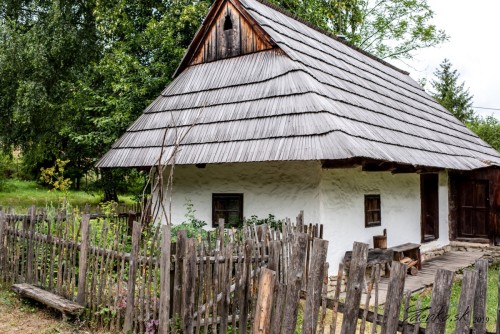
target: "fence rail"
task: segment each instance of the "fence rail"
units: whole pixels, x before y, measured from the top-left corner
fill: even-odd
[[[327,240],[322,239],[322,225],[304,225],[302,213],[293,224],[288,219],[278,231],[266,225],[244,227],[240,230],[219,228],[209,233],[206,238],[188,238],[186,231],[179,231],[173,244],[169,226],[129,224],[129,216],[100,217],[87,213],[80,216],[72,213],[50,214],[32,209],[29,215],[0,214],[0,280],[7,284],[30,283],[86,306],[86,317],[96,326],[118,331],[141,333],[248,333],[343,333],[445,333],[445,322],[440,319],[421,319],[415,316],[426,312],[430,315],[448,313],[453,273],[441,269],[436,276],[429,310],[416,306],[410,308],[410,294],[404,290],[407,267],[397,262],[392,263],[386,304],[378,305],[381,269],[377,264],[367,272],[368,245],[354,242],[347,283],[345,302],[340,300],[340,283],[345,275],[341,264],[333,298],[327,297],[328,285]],[[485,320],[488,262],[479,260],[474,271],[464,271],[455,333],[486,333]]]

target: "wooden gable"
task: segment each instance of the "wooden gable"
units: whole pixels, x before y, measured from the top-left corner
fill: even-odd
[[[216,0],[200,28],[196,34],[187,51],[173,76],[175,78],[188,66],[256,52],[270,49],[276,46],[270,37],[264,30],[246,11],[241,5],[238,0]]]

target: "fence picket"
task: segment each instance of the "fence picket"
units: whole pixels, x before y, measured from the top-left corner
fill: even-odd
[[[427,322],[426,333],[431,334],[441,334],[445,332],[445,326],[449,307],[451,291],[451,287],[453,280],[454,273],[443,269],[438,269],[435,277],[429,313],[429,321]],[[444,320],[441,315],[444,315]]]
[[[470,330],[470,324],[471,314],[470,305],[473,305],[475,296],[475,292],[477,284],[477,271],[466,270],[462,280],[461,291],[457,313],[458,318],[455,329],[454,334],[468,334]]]
[[[488,272],[488,260],[484,259],[480,259],[475,262],[475,267],[478,274],[476,291],[475,292],[473,315],[474,319],[473,324],[473,328],[476,334],[482,334],[486,332],[486,307]]]

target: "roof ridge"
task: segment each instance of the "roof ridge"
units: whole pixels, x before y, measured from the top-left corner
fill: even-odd
[[[280,7],[272,3],[267,0],[254,0],[293,19],[320,33],[325,35],[366,56],[384,65],[405,75],[409,75],[409,72],[405,71],[386,61],[358,47],[351,44],[347,41],[340,38],[331,32],[319,27],[292,13],[287,10]]]

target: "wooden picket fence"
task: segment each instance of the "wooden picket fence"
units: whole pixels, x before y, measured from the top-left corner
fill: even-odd
[[[444,333],[454,273],[440,269],[436,275],[430,308],[410,307],[410,293],[404,290],[407,267],[397,262],[392,263],[386,302],[383,307],[378,304],[381,269],[378,265],[367,269],[368,245],[355,242],[348,274],[345,301],[340,300],[340,284],[343,280],[344,271],[341,265],[333,298],[327,296],[328,281],[327,240],[322,239],[322,226],[304,224],[302,214],[294,224],[287,220],[279,231],[265,225],[245,227],[241,229],[224,229],[222,225],[205,238],[188,238],[185,231],[179,231],[173,244],[169,226],[129,224],[129,218],[116,216],[103,217],[89,214],[77,215],[67,212],[50,213],[33,208],[28,215],[5,214],[0,211],[0,280],[6,284],[30,283],[86,306],[85,318],[95,326],[117,331],[140,333],[296,333],[299,327],[302,333],[397,333]],[[479,259],[474,270],[465,270],[458,311],[455,333],[486,333],[486,294],[488,261]]]
[[[0,280],[7,284],[30,283],[86,306],[86,316],[95,326],[140,333],[169,328],[183,332],[194,332],[224,331],[230,327],[235,331],[244,331],[254,319],[254,306],[257,302],[258,283],[261,267],[277,270],[276,281],[283,285],[301,273],[300,284],[293,296],[301,297],[299,291],[307,288],[307,278],[314,253],[313,241],[322,235],[322,225],[304,225],[300,215],[295,223],[285,222],[280,230],[274,230],[265,225],[250,225],[238,230],[221,228],[208,234],[206,239],[188,239],[184,230],[179,232],[176,243],[171,243],[170,227],[157,225],[143,226],[136,222],[130,227],[130,219],[123,215],[84,214],[80,215],[65,211],[49,213],[41,209],[32,208],[27,216],[0,212]],[[297,260],[297,246],[301,249],[300,261]]]

